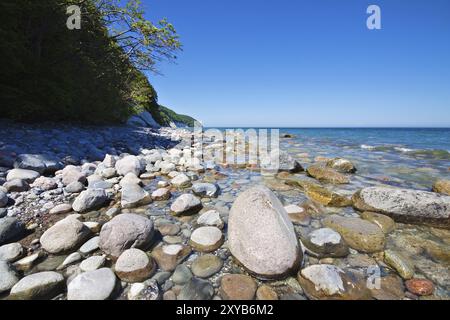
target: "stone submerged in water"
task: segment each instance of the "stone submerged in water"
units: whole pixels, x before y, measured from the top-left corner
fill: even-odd
[[[221,281],[220,292],[221,297],[225,300],[253,300],[257,289],[257,286],[254,280],[250,277],[245,275],[239,274],[229,274],[222,277]]]
[[[46,271],[44,272],[34,273],[23,278],[17,283],[12,287],[10,294],[10,299],[20,300],[43,299],[50,299],[54,297],[60,293],[64,290],[64,277],[60,274],[56,272],[50,271]]]
[[[191,280],[182,287],[179,294],[177,298],[179,300],[211,300],[214,294],[214,289],[212,285],[208,281],[196,278],[192,278]]]
[[[440,193],[447,195],[450,195],[450,180],[437,180],[433,185],[432,191]]]
[[[220,271],[223,265],[223,261],[218,257],[214,255],[210,254],[206,254],[199,257],[193,261],[191,268],[194,275],[200,278],[208,278]]]
[[[258,277],[267,278],[275,278],[283,276],[298,268],[302,255],[293,225],[279,199],[267,187],[257,186],[245,191],[238,196],[231,209],[228,222],[228,244],[232,255],[247,269]]]
[[[343,217],[335,214],[326,218],[322,221],[324,225],[336,231],[341,234],[347,244],[352,248],[362,252],[370,253],[383,251],[385,244],[385,236],[381,229],[374,224],[363,219],[357,218]]]
[[[314,254],[320,257],[344,257],[348,255],[349,251],[348,247],[344,241],[339,233],[329,228],[321,228],[313,231],[306,237],[302,241],[306,248]]]
[[[102,268],[97,270],[85,272],[77,276],[68,284],[67,300],[105,300],[111,298],[115,292],[117,279],[114,273],[108,268]]]
[[[116,216],[108,222],[104,224],[100,232],[100,237],[99,246],[102,251],[114,258],[119,257],[122,252],[130,248],[146,249],[150,246],[154,233],[154,229],[153,222],[149,219],[143,216],[135,214],[128,214],[124,213]]]
[[[321,264],[319,265],[311,265],[301,270],[298,274],[298,280],[304,291],[310,299],[341,300],[351,300],[370,299],[371,295],[362,276],[361,276],[350,271],[345,271],[333,265],[325,264]]]
[[[354,207],[361,211],[370,211],[385,214],[392,217],[395,221],[407,223],[414,223],[447,228],[450,228],[450,196],[424,191],[405,189],[382,187],[368,187],[356,192],[353,196]]]
[[[381,228],[384,233],[389,233],[395,229],[395,224],[394,220],[389,217],[385,215],[366,211],[362,213],[361,213],[360,217],[365,220],[369,221],[375,224],[380,228]]]
[[[310,199],[326,206],[337,207],[344,207],[352,205],[352,201],[349,199],[339,194],[329,190],[322,186],[302,179],[293,178],[289,178],[285,180],[286,184],[294,186],[299,187],[303,190]]]
[[[384,255],[384,259],[385,263],[397,271],[400,276],[404,279],[411,279],[414,275],[414,267],[411,261],[400,253],[390,249],[389,250],[385,250]]]
[[[104,205],[108,200],[107,195],[103,189],[88,189],[81,192],[79,196],[75,200],[72,205],[73,210],[77,212],[83,213],[88,211],[97,209]]]
[[[307,171],[308,175],[320,181],[335,184],[347,184],[349,183],[349,179],[344,175],[338,172],[333,169],[319,165],[312,165],[308,167],[306,171]]]
[[[76,249],[88,238],[91,233],[89,229],[81,222],[74,217],[69,216],[64,219],[59,221],[54,225],[45,231],[41,237],[40,242],[44,250],[50,253],[55,254],[63,253],[72,250]]]
[[[426,279],[410,279],[405,282],[406,288],[412,293],[421,296],[425,296],[432,295],[434,291],[434,286],[432,282]]]

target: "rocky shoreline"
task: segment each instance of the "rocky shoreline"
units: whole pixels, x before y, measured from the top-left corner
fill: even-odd
[[[195,153],[195,145],[190,144],[193,133],[185,129],[119,127],[33,126],[1,122],[0,131],[0,198],[0,297],[6,299],[98,299],[163,300],[256,299],[262,300],[349,299],[448,299],[450,295],[449,255],[450,239],[450,199],[447,180],[438,181],[430,192],[376,185],[352,191],[338,189],[355,179],[357,167],[347,159],[317,159],[305,169],[292,155],[283,154],[280,170],[267,174],[254,165],[238,165],[212,162]],[[204,139],[204,148],[215,148],[221,141]]]

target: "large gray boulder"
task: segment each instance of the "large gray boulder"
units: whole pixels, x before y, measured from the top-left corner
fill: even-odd
[[[105,300],[110,298],[114,295],[117,283],[117,279],[113,271],[107,267],[82,273],[74,278],[68,285],[67,300]]]
[[[353,196],[353,200],[355,208],[361,211],[369,211],[381,213],[391,216],[395,221],[409,223],[415,223],[447,228],[450,228],[450,196],[431,192],[408,189],[404,189],[384,187],[368,187],[356,192]]]
[[[7,181],[17,180],[15,179],[23,180],[29,183],[33,182],[36,179],[40,176],[39,172],[31,170],[25,169],[13,169],[8,172],[6,179],[7,179]]]
[[[256,186],[240,194],[231,208],[228,223],[228,245],[233,256],[247,269],[258,277],[263,278],[279,278],[299,268],[302,254],[292,223],[279,199],[265,186]]]
[[[59,170],[63,167],[63,163],[57,158],[53,156],[40,154],[20,154],[17,158],[14,163],[14,168],[27,169],[39,172],[41,174],[48,173],[53,173],[58,170]]]
[[[108,201],[108,197],[104,189],[88,189],[82,192],[75,200],[72,205],[73,210],[81,213],[100,208],[102,206]]]
[[[136,156],[130,155],[128,155],[121,159],[116,162],[115,167],[117,174],[124,176],[128,173],[134,173],[138,177],[143,168],[139,160]]]
[[[130,248],[146,249],[150,246],[154,233],[154,229],[153,222],[149,219],[143,216],[135,214],[120,214],[105,224],[103,226],[100,233],[100,237],[99,246],[102,251],[114,258],[119,257],[121,253]]]
[[[36,299],[50,299],[54,297],[60,293],[64,290],[64,277],[60,274],[56,272],[49,271],[31,274],[23,278],[17,283],[12,287],[10,294],[11,299],[27,300]]]
[[[13,241],[24,235],[25,231],[25,225],[21,221],[16,218],[12,217],[6,217],[4,218],[0,218],[0,245],[2,245]]]
[[[54,225],[45,231],[41,237],[40,242],[44,250],[53,254],[57,254],[67,252],[78,248],[88,238],[91,233],[88,227],[87,227],[80,221],[73,217],[69,216],[66,218],[59,221]]]

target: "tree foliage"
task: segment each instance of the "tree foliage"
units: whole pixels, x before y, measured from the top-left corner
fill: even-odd
[[[22,121],[63,120],[104,123],[124,121],[130,114],[143,109],[151,110],[158,108],[156,92],[142,71],[149,70],[156,72],[156,63],[162,60],[172,61],[176,58],[175,53],[182,48],[173,26],[163,20],[156,26],[145,19],[140,3],[135,0],[125,2],[113,0],[1,0],[0,5],[0,56],[2,63],[0,67],[0,117],[6,117]],[[65,26],[68,16],[66,12],[67,7],[77,3],[82,10],[81,30],[70,30]]]

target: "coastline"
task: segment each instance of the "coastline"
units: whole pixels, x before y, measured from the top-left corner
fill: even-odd
[[[179,143],[183,137],[190,141],[191,132],[184,129],[163,128],[159,130],[121,126],[101,129],[57,128],[26,130],[21,133],[4,133],[20,142],[16,154],[2,155],[2,183],[18,179],[7,179],[15,160],[13,156],[25,153],[54,153],[45,164],[28,157],[22,161],[29,170],[32,165],[46,177],[26,176],[5,192],[9,200],[2,214],[21,220],[19,242],[22,250],[11,262],[14,266],[17,279],[47,271],[59,273],[69,282],[83,273],[106,269],[116,270],[117,257],[111,257],[111,252],[97,243],[83,253],[79,251],[87,242],[98,238],[103,225],[124,214],[139,214],[152,222],[152,245],[143,247],[155,270],[147,273],[146,281],[125,281],[118,292],[111,292],[104,298],[155,299],[194,298],[213,299],[239,298],[236,285],[242,285],[247,298],[278,298],[282,299],[333,298],[417,299],[421,296],[404,287],[408,280],[424,277],[433,283],[432,298],[449,298],[448,259],[449,231],[422,225],[396,223],[386,215],[367,214],[352,207],[350,200],[357,189],[367,187],[355,171],[332,164],[333,158],[290,155],[286,159],[286,168],[274,176],[261,175],[257,167],[216,164],[199,160],[184,161],[184,145]],[[293,225],[293,231],[302,244],[302,263],[296,262],[295,271],[302,270],[302,274],[290,273],[277,280],[263,280],[238,263],[231,253],[228,242],[228,222],[230,211],[240,194],[257,185],[267,186],[280,201],[286,213]],[[42,235],[67,216],[78,221],[90,230],[88,235],[65,248],[44,248]],[[326,285],[332,287],[335,275],[351,278],[358,290],[321,291],[310,286],[318,279],[306,272],[311,267],[320,269],[311,271],[329,274]],[[362,288],[371,266],[377,266],[388,271],[382,278],[381,288],[372,290]],[[325,248],[312,241],[311,234],[321,230],[317,237],[339,239]],[[211,227],[217,238],[208,233],[201,235],[198,244],[192,238],[194,231],[203,227]],[[79,202],[74,212],[74,202],[88,189],[103,190]],[[335,194],[346,198],[342,205],[331,204]],[[98,268],[82,270],[81,264],[89,260]],[[226,278],[231,284],[223,282],[226,274],[241,275],[245,278]],[[282,138],[282,149],[297,142]],[[68,298],[64,286],[56,296],[60,299]],[[387,180],[378,180],[373,185],[385,187]],[[182,195],[189,195],[185,201],[173,205]],[[63,241],[64,235],[57,232],[53,239]],[[443,208],[438,213],[445,215],[449,209]],[[430,191],[422,197],[436,197]],[[63,166],[57,164],[62,158],[66,161]],[[212,145],[218,141],[210,140],[205,145]],[[310,169],[317,165],[317,175]],[[439,196],[446,203],[449,197]],[[66,262],[70,255],[73,261]],[[72,256],[78,252],[80,258]]]

